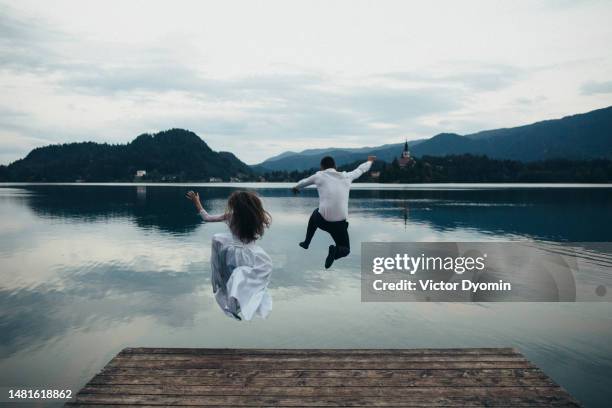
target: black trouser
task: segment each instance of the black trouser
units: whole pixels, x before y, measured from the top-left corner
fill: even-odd
[[[313,212],[309,219],[306,236],[304,243],[308,246],[312,239],[317,228],[319,228],[329,233],[333,239],[336,245],[335,259],[341,258],[347,256],[350,252],[350,245],[348,231],[348,227],[349,223],[345,220],[332,222],[325,220],[316,208]]]

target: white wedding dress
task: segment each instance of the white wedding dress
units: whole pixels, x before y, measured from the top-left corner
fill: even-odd
[[[224,312],[229,316],[239,320],[251,320],[255,315],[265,319],[272,310],[272,299],[267,290],[272,270],[272,260],[261,247],[254,243],[245,244],[228,232],[214,234],[212,240],[211,263],[212,276],[211,280],[216,301]],[[223,216],[213,216],[203,211],[199,213],[205,221],[212,222],[224,220]]]

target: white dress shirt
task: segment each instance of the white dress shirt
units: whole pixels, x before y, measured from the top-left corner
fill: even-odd
[[[324,219],[331,222],[346,220],[348,217],[348,201],[351,182],[370,170],[372,163],[368,161],[358,166],[356,169],[350,172],[339,172],[335,169],[331,168],[319,171],[310,177],[300,180],[295,187],[298,189],[314,184],[318,190],[319,200],[319,212]]]

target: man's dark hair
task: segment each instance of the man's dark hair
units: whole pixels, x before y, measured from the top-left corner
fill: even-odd
[[[322,158],[320,164],[322,169],[336,168],[336,165],[334,159],[330,156],[326,156]]]

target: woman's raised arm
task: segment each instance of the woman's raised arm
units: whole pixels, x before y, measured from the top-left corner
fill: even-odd
[[[206,212],[201,203],[198,192],[190,191],[186,195],[187,198],[193,202],[199,214],[205,222],[218,222],[226,220],[226,214],[220,214],[212,215]]]

